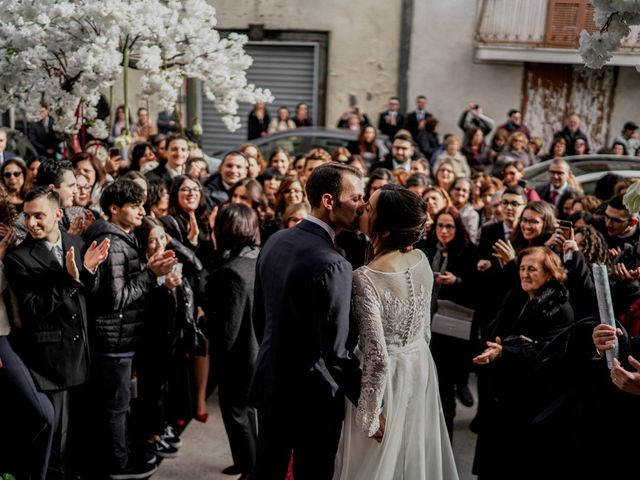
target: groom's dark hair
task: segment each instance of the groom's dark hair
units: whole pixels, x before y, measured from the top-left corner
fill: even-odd
[[[342,191],[342,179],[347,174],[355,175],[358,178],[362,178],[362,174],[360,170],[352,166],[343,164],[336,162],[332,162],[317,167],[313,170],[306,183],[306,188],[307,198],[312,208],[320,208],[322,196],[327,193],[331,194],[334,198],[338,199]]]

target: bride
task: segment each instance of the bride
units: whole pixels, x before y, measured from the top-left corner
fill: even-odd
[[[358,351],[362,365],[362,387],[357,409],[347,401],[342,443],[343,454],[340,478],[344,480],[401,479],[458,479],[457,472],[439,397],[436,371],[428,345],[430,339],[429,312],[433,275],[427,259],[421,251],[413,248],[423,230],[427,217],[425,205],[417,194],[396,185],[386,185],[372,195],[361,216],[360,228],[371,240],[373,261],[354,272],[353,314],[358,323],[360,337]]]

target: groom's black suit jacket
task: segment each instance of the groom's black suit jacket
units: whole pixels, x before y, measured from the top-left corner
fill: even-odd
[[[358,360],[348,348],[350,341],[350,306],[352,287],[352,266],[334,248],[330,235],[321,227],[306,219],[295,227],[277,232],[267,241],[258,258],[255,283],[254,320],[255,331],[260,347],[251,387],[250,402],[258,408],[284,407],[303,404],[328,405],[342,401],[344,393],[356,406],[359,395],[361,373]]]

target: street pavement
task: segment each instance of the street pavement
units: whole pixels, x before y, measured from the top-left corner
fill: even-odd
[[[209,418],[207,423],[202,423],[192,420],[181,436],[183,443],[178,458],[163,460],[159,467],[158,472],[153,476],[153,480],[235,480],[237,476],[222,475],[221,470],[233,464],[218,405],[217,390],[208,399]],[[466,408],[458,403],[454,427],[454,437],[453,444],[460,480],[472,480],[476,478],[471,472],[475,445],[476,435],[469,431],[469,424],[475,415],[476,407]],[[470,387],[477,401],[476,379],[475,375],[471,374]]]

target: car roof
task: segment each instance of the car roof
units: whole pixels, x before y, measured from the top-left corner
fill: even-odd
[[[262,137],[250,140],[244,143],[251,143],[260,147],[263,145],[292,137],[296,137],[313,138],[318,137],[351,141],[356,141],[359,133],[346,129],[330,129],[322,127],[300,127],[294,129],[278,132]],[[213,152],[214,156],[224,157],[228,153],[238,148],[227,150],[222,150]]]
[[[618,171],[631,171],[636,170],[636,175],[640,177],[640,158],[621,155],[599,154],[582,155],[563,157],[570,167],[575,177],[591,173],[607,173],[615,173]],[[548,169],[552,161],[551,159],[525,168],[524,173],[527,180],[533,184],[543,183],[549,180]]]
[[[254,139],[255,141],[264,140],[271,138],[277,138],[283,136],[289,136],[293,134],[304,136],[314,136],[320,134],[324,136],[334,136],[338,138],[352,138],[356,139],[359,133],[348,129],[331,129],[323,127],[317,127],[313,126],[311,127],[300,127],[293,129],[274,133],[258,139]]]

